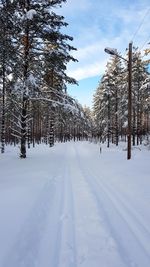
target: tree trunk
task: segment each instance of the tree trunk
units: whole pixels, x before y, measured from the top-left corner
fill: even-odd
[[[6,39],[5,41],[6,35],[6,31],[5,26],[4,24],[3,33],[3,39],[4,37],[3,46],[4,44],[3,50],[2,61],[3,59],[2,74],[2,113],[1,130],[1,153],[4,153],[5,149],[5,98],[6,76],[6,70],[5,66],[6,62],[4,61],[6,61],[5,56],[6,58],[5,52],[6,46],[5,48],[6,43]]]
[[[118,130],[118,92],[116,87],[115,94],[115,132],[116,142],[116,146],[118,146],[119,135]]]
[[[108,123],[107,136],[107,146],[109,149],[110,143],[110,97],[108,93]]]
[[[3,82],[2,87],[3,85],[2,92],[2,115],[1,130],[1,153],[4,153],[5,149],[5,88],[6,84],[5,69],[5,64],[3,61]]]
[[[51,112],[50,125],[50,130],[49,139],[49,143],[50,147],[54,146],[54,117],[52,116],[54,116]]]
[[[135,141],[136,127],[136,119],[135,108],[133,108],[133,129],[132,136],[133,136],[132,143],[134,147],[135,145]]]
[[[27,123],[27,110],[28,96],[27,87],[26,89],[27,83],[26,85],[28,75],[29,61],[29,49],[30,45],[29,38],[29,23],[27,19],[25,27],[24,45],[24,65],[23,82],[24,80],[23,89],[22,107],[21,118],[21,140],[20,157],[22,158],[26,158],[26,137],[27,133],[26,129]],[[31,1],[27,0],[26,4],[27,4],[26,8],[28,12],[29,10],[30,2]]]
[[[26,158],[26,133],[27,135],[26,130],[26,124],[27,108],[27,99],[25,95],[23,96],[22,107],[21,122],[21,141],[20,156],[22,158]]]

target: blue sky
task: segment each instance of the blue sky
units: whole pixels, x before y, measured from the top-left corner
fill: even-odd
[[[105,70],[105,67],[109,57],[104,51],[105,47],[115,48],[124,55],[129,42],[132,40],[134,46],[138,46],[142,50],[147,47],[150,47],[147,43],[150,42],[150,0],[75,0],[68,0],[58,12],[65,17],[65,21],[69,23],[69,25],[65,30],[66,33],[72,36],[74,40],[71,44],[78,49],[75,53],[74,51],[72,55],[80,61],[77,63],[72,63],[68,65],[68,75],[77,79],[79,83],[79,86],[68,86],[68,93],[78,99],[81,104],[84,105],[92,106],[92,97],[100,79]],[[138,28],[139,28],[137,34],[135,34]],[[140,23],[141,27],[139,29]]]

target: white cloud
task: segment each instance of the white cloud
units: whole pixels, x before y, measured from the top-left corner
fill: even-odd
[[[122,6],[117,6],[113,7],[113,2],[115,1],[110,1],[110,8],[106,3],[102,3],[97,0],[93,3],[93,0],[69,0],[65,10],[69,14],[74,14],[70,24],[69,21],[69,26],[71,29],[71,23],[76,23],[72,25],[76,31],[71,33],[72,36],[74,36],[74,40],[73,45],[79,50],[72,55],[79,60],[79,63],[72,63],[68,65],[68,75],[77,79],[78,80],[98,75],[100,75],[104,72],[107,60],[109,59],[109,56],[104,52],[104,48],[109,46],[110,47],[115,48],[124,55],[127,47],[132,38],[134,35],[134,45],[140,47],[138,48],[143,48],[144,43],[148,42],[150,23],[148,14],[145,16],[146,12],[148,13],[148,4],[147,0],[140,1],[140,0],[133,4],[131,2],[126,6],[122,4]],[[140,25],[141,21],[143,21],[140,28],[138,29]],[[108,5],[109,1],[106,1]],[[111,8],[111,14],[109,12]],[[136,33],[135,37],[134,33]]]
[[[70,85],[70,93],[73,92],[82,104],[88,103],[89,106],[92,106],[91,100],[96,86],[94,81],[98,79],[105,71],[107,63],[109,59],[109,55],[104,52],[105,47],[117,48],[117,49],[124,57],[126,52],[125,50],[133,37],[134,33],[136,33],[133,41],[133,45],[138,47],[144,49],[144,42],[145,44],[145,48],[150,38],[149,30],[150,28],[150,22],[148,14],[145,16],[149,6],[149,0],[142,0],[132,1],[128,0],[124,1],[116,0],[107,0],[103,1],[95,0],[68,0],[69,6],[67,4],[63,14],[66,20],[69,24],[68,29],[68,34],[74,37],[72,44],[79,51],[73,52],[73,56],[79,60],[79,63],[70,63],[68,66],[68,75],[75,78],[79,81],[79,87],[74,89]],[[138,29],[142,19],[143,21],[140,28]],[[92,79],[85,79],[94,77],[95,76],[99,76]],[[136,34],[137,28],[138,32]]]
[[[68,71],[68,75],[72,76],[73,77],[78,80],[80,80],[84,79],[88,77],[91,77],[99,75],[104,72],[106,64],[107,61],[105,59],[104,62],[100,61],[95,62],[91,64],[88,64],[82,67],[75,68],[74,70],[70,71]]]
[[[62,10],[64,14],[65,15],[75,12],[78,10],[78,11],[82,11],[90,9],[92,6],[92,1],[90,0],[78,0],[80,1],[74,0],[67,0],[67,3],[63,4],[62,6]]]

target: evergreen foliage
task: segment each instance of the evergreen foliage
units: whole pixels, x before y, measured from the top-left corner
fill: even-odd
[[[31,143],[35,146],[35,143],[45,142],[53,147],[55,140],[64,141],[77,138],[84,135],[84,125],[83,120],[87,121],[83,114],[83,108],[73,99],[67,94],[66,87],[67,83],[77,84],[75,79],[66,75],[67,64],[71,61],[76,62],[77,60],[71,55],[71,51],[76,50],[70,43],[73,39],[72,37],[62,33],[62,28],[68,25],[64,20],[64,17],[56,14],[55,11],[66,0],[46,0],[42,1],[30,0],[8,0],[4,1],[0,1],[0,11],[1,15],[0,22],[0,94],[1,109],[0,111],[1,131],[1,152],[4,153],[4,145],[8,143],[20,143],[20,157],[25,159],[27,144],[29,149]]]
[[[106,70],[93,97],[93,109],[95,130],[94,133],[95,138],[101,141],[107,141],[107,145],[109,148],[110,141],[115,144],[118,145],[119,140],[127,140],[128,120],[128,63],[124,64],[120,58],[116,56],[112,56],[106,67]],[[150,130],[150,97],[149,99],[150,91],[150,76],[147,69],[147,64],[143,60],[140,52],[138,48],[134,48],[133,51],[132,79],[132,142],[133,146],[141,144],[144,137],[149,136]]]

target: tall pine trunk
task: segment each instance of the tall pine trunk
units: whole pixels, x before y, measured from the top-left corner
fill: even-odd
[[[139,88],[138,88],[137,103],[137,145],[139,145],[140,130],[140,105],[139,102],[140,104],[140,99]]]
[[[23,88],[22,107],[21,116],[21,139],[20,156],[22,158],[26,158],[26,144],[27,128],[27,114],[28,98],[27,81],[28,72],[29,62],[29,46],[30,48],[29,39],[29,23],[27,19],[25,27],[25,35],[23,40],[24,48],[24,66],[23,79],[24,83]],[[27,7],[26,5],[27,11],[29,11],[29,9],[30,1],[28,0],[26,1]]]
[[[107,128],[108,126],[107,133],[107,146],[109,149],[110,143],[110,96],[108,93],[108,108],[107,113],[108,111],[108,121]]]
[[[27,133],[26,130],[27,122],[26,124],[27,110],[27,98],[25,94],[23,95],[22,106],[21,122],[21,140],[20,155],[21,158],[26,158],[26,137]]]
[[[5,53],[6,45],[6,40],[5,42],[6,35],[6,31],[5,26],[4,24],[3,31],[3,36],[4,40],[3,43],[4,47],[1,49],[3,49],[2,58],[2,65],[3,63],[2,68],[2,113],[1,130],[1,153],[4,153],[5,149],[5,97],[6,81],[6,61],[5,63],[6,59],[6,51]]]
[[[3,77],[2,90],[2,114],[1,129],[1,153],[4,153],[5,149],[5,93],[6,79],[5,74],[6,76],[5,69],[5,62],[3,62],[3,72],[2,70],[3,74],[2,72]]]
[[[49,143],[50,147],[54,146],[54,118],[55,108],[51,107],[50,110],[50,128],[49,139]],[[53,91],[54,89],[54,71],[53,68],[50,72],[50,86],[52,89]],[[54,95],[51,91],[51,99],[55,98],[54,97]]]
[[[135,141],[136,127],[136,118],[135,107],[133,107],[133,124],[132,137],[132,143],[134,147],[135,145]],[[135,104],[134,103],[134,105],[135,105]]]
[[[119,136],[119,134],[118,127],[119,129],[118,124],[118,90],[116,87],[115,92],[115,132],[116,142],[116,146],[118,146]]]

